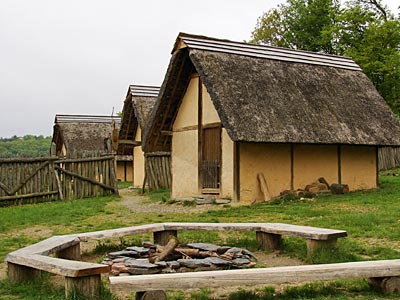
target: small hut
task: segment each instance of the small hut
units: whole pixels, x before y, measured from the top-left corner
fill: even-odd
[[[176,40],[167,72],[157,100],[144,135],[144,152],[171,151],[172,197],[189,197],[201,194],[211,194],[217,197],[228,197],[244,204],[277,196],[283,191],[300,189],[322,177],[329,183],[346,183],[351,190],[376,188],[378,184],[378,147],[400,145],[400,125],[384,100],[358,65],[350,58],[296,50],[243,43],[181,33]]]
[[[113,131],[118,131],[121,121],[121,117],[117,116],[112,117],[108,116],[88,115],[71,115],[57,114],[55,117],[55,122],[53,130],[53,136],[52,141],[55,145],[55,155],[59,156],[80,155],[87,153],[113,153],[113,138],[115,143],[117,136]],[[118,181],[128,181],[131,177],[131,167],[132,155],[117,155],[117,165],[116,176]],[[113,129],[113,121],[115,124],[115,129]]]
[[[159,161],[168,164],[167,169],[169,175],[169,152],[162,155],[159,153],[144,153],[141,145],[143,129],[146,127],[146,123],[156,101],[159,91],[159,87],[138,85],[130,85],[124,103],[120,132],[119,133],[119,151],[125,153],[133,153],[133,184],[136,188],[144,186],[146,182],[149,187],[153,189],[166,188],[170,187],[165,177],[166,171],[156,168],[155,170],[154,165],[158,165]]]

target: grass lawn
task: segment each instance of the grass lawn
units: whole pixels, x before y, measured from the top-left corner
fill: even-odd
[[[168,221],[217,222],[279,222],[347,230],[349,236],[338,240],[338,249],[334,255],[329,251],[321,251],[309,258],[306,254],[306,244],[304,239],[296,238],[284,238],[283,254],[299,258],[309,263],[326,263],[378,259],[394,259],[400,257],[400,177],[392,176],[381,176],[380,180],[381,184],[378,190],[356,192],[343,195],[319,196],[315,202],[289,201],[277,204],[260,203],[249,206],[234,207],[226,206],[220,210],[189,214],[177,209],[178,213],[143,213],[133,212],[118,204],[120,198],[115,196],[62,202],[61,201],[31,205],[7,207],[0,208],[0,261],[3,261],[7,253],[53,235],[92,231],[141,224]],[[348,280],[323,283],[314,283],[296,287],[290,287],[278,293],[270,287],[260,290],[242,289],[225,296],[228,300],[252,299],[397,299],[400,295],[381,295],[370,290],[365,280]],[[63,289],[56,288],[47,280],[25,285],[13,285],[3,278],[0,282],[0,299],[63,299]],[[194,240],[199,241],[221,243],[246,247],[253,251],[257,246],[254,233],[236,233],[224,234],[216,232],[183,232],[179,238],[186,242]],[[178,291],[169,293],[169,299],[213,299],[209,290],[200,290],[188,294]],[[152,193],[155,202],[165,200],[167,193]],[[105,293],[101,299],[112,299],[112,295]],[[98,244],[105,249],[110,247],[104,244]]]

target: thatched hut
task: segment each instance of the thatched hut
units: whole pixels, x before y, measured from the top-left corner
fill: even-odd
[[[89,153],[112,153],[112,139],[116,140],[117,136],[115,132],[118,132],[121,121],[121,117],[117,116],[112,117],[108,116],[88,115],[65,115],[57,114],[55,117],[55,123],[53,129],[53,136],[52,141],[55,145],[55,155],[60,156],[81,155]],[[129,169],[132,160],[131,155],[117,155],[117,165],[116,176],[118,181],[127,181],[131,172]],[[113,121],[115,124],[115,128],[113,128]]]
[[[162,176],[157,172],[150,172],[146,177],[146,167],[149,154],[144,154],[141,145],[143,128],[145,128],[148,118],[156,101],[160,88],[154,86],[130,85],[127,94],[124,104],[122,115],[121,127],[119,134],[119,151],[133,153],[133,185],[136,187],[141,187],[144,185],[145,177],[151,188],[155,178]],[[169,161],[169,152],[168,154],[168,163]]]
[[[351,190],[376,188],[378,183],[377,168],[378,163],[377,150],[379,146],[400,145],[400,125],[388,106],[358,65],[349,58],[295,50],[242,43],[181,33],[177,38],[166,75],[144,136],[144,151],[171,151],[172,187],[172,197],[187,197],[202,194],[214,194],[220,197],[230,197],[243,203],[264,199],[268,196],[278,196],[282,191],[303,188],[322,176],[330,183],[346,183]]]

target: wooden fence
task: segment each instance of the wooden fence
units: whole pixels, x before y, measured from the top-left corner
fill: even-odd
[[[171,155],[170,157],[170,152],[154,152],[152,153],[145,153],[145,180],[144,184],[148,183],[147,184],[150,190],[167,189],[171,187],[171,176],[170,161]]]
[[[109,155],[107,156],[99,156],[76,158],[66,158],[60,159],[56,157],[30,158],[20,158],[0,159],[0,205],[18,203],[32,203],[55,200],[67,200],[100,196],[118,193],[116,182],[114,166],[114,156]]]
[[[386,170],[398,167],[400,166],[400,147],[382,147],[384,148],[379,148],[378,152],[379,170]]]

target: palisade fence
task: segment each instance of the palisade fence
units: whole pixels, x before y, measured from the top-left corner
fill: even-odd
[[[386,170],[396,168],[400,166],[400,147],[381,147],[383,148],[379,148],[378,152],[379,170]]]
[[[150,190],[167,189],[171,188],[171,169],[170,165],[171,161],[171,152],[153,152],[151,153],[145,153],[145,178],[143,186],[143,189],[146,183]]]
[[[80,156],[76,155],[64,158],[51,157],[29,158],[0,158],[0,206],[3,205],[25,203],[34,203],[55,200],[68,200],[100,196],[114,194],[118,194],[117,184],[115,174],[114,155],[85,154]]]

